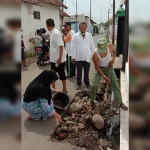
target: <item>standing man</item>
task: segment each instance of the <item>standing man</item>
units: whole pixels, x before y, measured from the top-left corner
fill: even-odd
[[[23,39],[23,35],[21,33],[21,56],[22,62],[25,68],[26,67],[30,67],[26,64],[24,51],[25,47]],[[21,31],[23,31],[22,29]]]
[[[67,69],[67,78],[73,78],[71,77],[76,76],[75,71],[75,62],[74,65],[71,61],[71,42],[72,38],[75,33],[75,32],[71,27],[71,23],[70,22],[66,22],[65,24],[65,28],[67,32],[67,34],[64,39],[64,41],[66,45],[67,59],[67,63],[66,61],[67,65],[66,63]]]
[[[50,55],[51,69],[53,69],[56,73],[57,71],[60,79],[61,81],[62,79],[63,91],[67,93],[68,92],[66,86],[66,80],[65,69],[66,53],[64,48],[64,44],[63,42],[61,33],[55,28],[54,20],[52,19],[47,19],[46,22],[47,28],[50,32]],[[52,87],[55,89],[55,82]]]
[[[72,63],[74,64],[76,61],[77,73],[77,88],[75,89],[79,90],[81,88],[82,70],[83,66],[84,68],[84,82],[86,86],[86,87],[90,88],[89,74],[90,68],[90,64],[91,58],[92,58],[95,51],[95,47],[92,35],[90,33],[86,32],[87,28],[87,26],[86,22],[81,22],[79,25],[79,32],[74,35],[72,40],[71,47]]]
[[[106,82],[110,82],[110,86],[112,90],[113,91],[116,98],[118,104],[122,109],[127,110],[128,110],[128,107],[122,102],[122,98],[120,89],[118,84],[116,75],[113,68],[113,65],[115,61],[116,55],[116,50],[112,43],[107,43],[107,40],[104,38],[102,38],[98,40],[97,45],[97,49],[93,56],[93,60],[95,67],[95,71],[93,76],[91,89],[90,93],[90,97],[89,101],[92,103],[93,103],[95,98],[98,87],[100,83],[101,78],[103,77]],[[109,71],[110,69],[110,78],[108,78]]]

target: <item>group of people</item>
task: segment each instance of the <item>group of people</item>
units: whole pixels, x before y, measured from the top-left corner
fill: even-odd
[[[95,47],[92,35],[87,31],[87,26],[86,22],[81,22],[79,25],[79,32],[75,33],[71,27],[71,23],[66,22],[63,29],[64,37],[63,39],[60,31],[55,28],[55,24],[53,19],[47,19],[46,22],[47,29],[50,31],[50,54],[51,70],[45,70],[29,84],[25,92],[23,99],[23,103],[22,105],[25,111],[26,111],[30,114],[29,119],[33,119],[36,120],[41,119],[42,116],[44,121],[45,120],[53,115],[57,118],[55,119],[60,122],[62,121],[60,115],[55,112],[54,107],[52,100],[52,93],[56,93],[62,91],[67,93],[66,79],[71,77],[77,76],[77,90],[81,90],[82,81],[81,83],[82,77],[82,70],[84,67],[84,82],[86,87],[90,89],[89,105],[92,105],[94,101],[98,87],[100,83],[101,78],[110,83],[110,86],[113,91],[117,101],[118,105],[124,110],[128,110],[128,108],[122,101],[121,93],[113,67],[115,61],[116,53],[116,49],[112,44],[108,43],[106,39],[102,38],[97,41],[97,49]],[[92,59],[95,66],[95,69],[91,86],[90,84],[89,75],[90,67],[90,63]],[[57,72],[58,72],[59,78],[62,82],[63,90],[55,90],[55,81],[58,80]],[[67,77],[65,71],[65,65],[67,65]]]

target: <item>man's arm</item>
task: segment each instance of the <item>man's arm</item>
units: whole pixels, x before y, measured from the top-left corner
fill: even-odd
[[[91,34],[89,35],[91,35],[90,42],[90,49],[92,53],[92,57],[95,52],[95,46],[93,38]]]
[[[112,62],[111,60],[109,64],[110,66],[111,67],[112,67],[115,61],[116,55],[116,49],[113,44],[110,44],[109,47],[110,51],[112,55]]]
[[[75,35],[74,35],[71,41],[71,53],[72,59],[72,63],[75,63],[76,58],[76,54],[77,40]]]
[[[99,59],[96,52],[93,54],[93,62],[98,73],[104,78],[106,82],[110,82],[110,79],[106,77],[101,69],[100,70],[99,63]]]
[[[71,36],[69,32],[64,39],[65,42],[69,42],[71,40]]]
[[[58,67],[61,63],[63,54],[63,50],[64,48],[62,39],[61,34],[55,34],[55,42],[56,46],[58,46],[60,48],[59,53],[59,57],[57,61]]]

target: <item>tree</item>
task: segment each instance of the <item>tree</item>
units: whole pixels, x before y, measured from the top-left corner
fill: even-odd
[[[108,21],[104,23],[104,25],[105,27],[109,27],[109,22]]]

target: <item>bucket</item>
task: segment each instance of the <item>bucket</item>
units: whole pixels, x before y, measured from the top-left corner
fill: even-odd
[[[69,98],[67,94],[63,93],[56,93],[53,98],[53,102],[56,109],[61,110],[63,110],[69,106]]]

